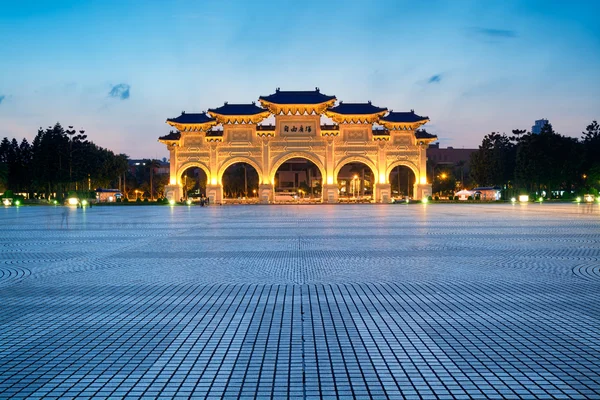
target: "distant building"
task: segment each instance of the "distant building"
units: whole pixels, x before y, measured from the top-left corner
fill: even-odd
[[[437,165],[442,165],[455,166],[462,161],[465,162],[465,168],[468,169],[469,160],[472,153],[478,150],[477,148],[473,149],[456,149],[452,147],[440,148],[439,143],[432,143],[427,150],[427,159],[436,164]]]
[[[426,149],[428,162],[431,168],[435,169],[439,167],[445,167],[455,171],[456,179],[464,185],[464,180],[468,180],[470,165],[470,155],[479,149],[456,149],[452,147],[442,148],[439,147],[439,143],[433,143]],[[429,173],[431,179],[434,171],[430,170]]]
[[[120,190],[116,189],[105,189],[100,188],[96,189],[96,198],[97,202],[101,203],[106,202],[114,202],[122,198],[122,194]]]
[[[154,169],[154,175],[165,175],[170,173],[170,166],[169,162],[164,159],[162,160],[156,160],[157,165]],[[135,174],[137,168],[141,166],[145,166],[149,159],[129,159],[128,162],[129,169],[132,174]]]
[[[478,187],[473,189],[472,190],[476,199],[483,200],[492,201],[501,199],[501,187]]]
[[[546,119],[539,119],[541,120],[536,120],[534,125],[533,125],[531,130],[532,134],[536,134],[538,135],[540,134],[543,127],[547,124],[548,124],[548,120]]]

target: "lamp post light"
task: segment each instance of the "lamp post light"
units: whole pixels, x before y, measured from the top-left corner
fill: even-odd
[[[255,198],[256,196],[257,190],[255,189],[253,189],[253,194]]]

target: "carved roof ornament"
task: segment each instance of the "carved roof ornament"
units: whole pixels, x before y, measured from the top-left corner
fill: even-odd
[[[425,116],[420,116],[414,113],[414,109],[409,112],[395,112],[390,110],[390,111],[386,116],[379,119],[378,123],[388,129],[393,130],[414,130],[426,123],[429,122],[429,118]]]
[[[346,103],[340,102],[337,106],[326,109],[325,115],[331,118],[338,123],[363,123],[370,124],[378,122],[383,115],[387,113],[388,109],[374,106],[370,102],[366,103]]]
[[[254,102],[250,104],[230,104],[226,101],[223,106],[213,109],[209,109],[208,112],[212,117],[216,119],[218,123],[225,124],[256,124],[267,118],[270,114],[269,110],[264,108],[258,107]]]
[[[267,96],[260,96],[259,101],[264,108],[268,108],[271,113],[275,115],[294,115],[299,114],[301,115],[314,113],[319,115],[324,113],[327,108],[333,106],[336,100],[336,96],[329,96],[321,93],[318,87],[313,91],[283,91],[277,88],[275,93]]]
[[[174,127],[181,132],[187,132],[206,131],[212,127],[217,124],[217,121],[204,113],[187,113],[184,111],[182,111],[181,115],[175,118],[170,118],[166,120],[166,123]]]

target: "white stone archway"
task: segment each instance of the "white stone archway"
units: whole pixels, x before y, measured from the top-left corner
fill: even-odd
[[[259,198],[262,203],[273,201],[275,175],[279,167],[288,160],[298,158],[310,161],[319,169],[322,179],[323,201],[335,203],[338,199],[337,175],[343,166],[353,162],[364,163],[374,174],[373,194],[376,202],[390,202],[389,172],[398,164],[410,167],[417,179],[415,186],[415,198],[419,199],[431,193],[425,172],[427,146],[438,138],[417,129],[430,120],[411,112],[394,112],[366,103],[348,103],[335,106],[336,96],[326,96],[317,89],[314,91],[277,91],[272,95],[259,97],[260,104],[225,104],[206,113],[182,114],[176,118],[168,119],[167,123],[177,129],[159,139],[170,151],[170,183],[165,192],[177,200],[181,189],[181,175],[183,170],[192,166],[202,168],[209,178],[207,194],[213,202],[221,202],[223,193],[222,178],[225,171],[231,164],[243,162],[255,168],[259,175]],[[264,124],[263,119],[274,116],[275,124]],[[335,122],[327,124],[321,119],[323,114]]]
[[[413,185],[413,199],[419,199],[429,196],[431,194],[427,192],[427,187],[431,187],[427,185],[426,176],[426,171],[423,171],[422,175],[417,165],[410,161],[406,160],[398,160],[388,165],[385,176],[386,178],[386,183],[390,182],[389,178],[392,172],[396,167],[401,166],[409,168],[413,173],[415,177],[415,181]]]
[[[314,154],[306,152],[292,152],[290,153],[286,153],[282,155],[274,161],[270,170],[269,178],[270,180],[270,185],[274,184],[274,180],[277,170],[286,162],[292,159],[299,158],[308,160],[315,164],[319,170],[321,174],[322,180],[325,181],[327,176],[325,167],[322,161]]]

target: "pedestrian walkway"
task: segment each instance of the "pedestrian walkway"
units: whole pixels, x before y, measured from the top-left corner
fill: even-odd
[[[457,398],[600,398],[600,205],[505,204],[401,205],[101,207],[73,209],[46,207],[0,208],[0,398],[104,397],[291,398],[321,399],[428,397]]]

